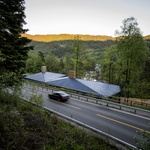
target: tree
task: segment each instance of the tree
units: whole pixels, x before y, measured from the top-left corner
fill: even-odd
[[[29,57],[26,61],[26,72],[29,73],[34,73],[34,70],[33,72],[34,69],[34,65],[33,67],[34,61],[33,56],[31,55],[29,55]]]
[[[116,85],[116,80],[118,79],[117,66],[117,50],[116,45],[112,45],[112,46],[104,48],[103,58],[101,62],[102,76],[103,79],[108,81],[108,83],[115,83]]]
[[[43,52],[39,51],[38,54],[40,56],[42,61],[44,62],[45,60],[44,61],[45,54]]]
[[[69,70],[73,70],[74,66],[73,61],[71,57],[71,54],[70,53],[66,53],[66,55],[64,57],[64,73],[66,74]]]
[[[138,28],[138,24],[134,17],[131,17],[124,20],[123,21],[123,26],[121,26],[121,31],[117,31],[116,33],[120,36],[117,39],[117,45],[118,53],[117,51],[118,62],[120,66],[121,80],[122,83],[120,83],[124,86],[125,92],[126,93],[124,93],[127,98],[132,95],[135,91],[135,87],[136,83],[138,83],[140,76],[143,70],[146,58],[147,50],[147,48],[144,40],[141,33],[140,29]]]
[[[25,23],[25,14],[24,12],[25,8],[24,4],[24,0],[1,0],[0,3],[0,43],[1,41],[0,48],[0,87],[13,86],[20,83],[20,82],[22,78],[22,74],[24,73],[25,63],[26,60],[28,55],[27,55],[29,50],[33,48],[26,45],[30,42],[30,40],[26,38],[21,36],[21,34],[26,32],[27,30],[22,28]]]
[[[49,54],[44,57],[45,63],[46,67],[47,65],[47,70],[53,72],[59,72],[59,59],[57,58],[58,57],[53,54]]]
[[[76,75],[77,77],[81,77],[83,73],[84,63],[84,62],[86,59],[88,52],[89,54],[88,50],[85,50],[83,46],[79,35],[76,35],[74,38],[74,42],[72,48],[72,49],[74,53],[74,60]]]
[[[140,77],[140,81],[136,87],[137,87],[136,96],[140,98],[146,99],[150,99],[150,91],[149,93],[150,89],[150,66],[149,68],[150,64],[150,41],[146,41],[148,48],[147,58],[145,64],[144,69],[143,67],[143,71]]]
[[[148,40],[146,41],[148,49],[147,57],[144,68],[143,72],[141,76],[140,80],[142,80],[146,82],[150,83],[150,66],[149,68],[150,64],[150,40]]]

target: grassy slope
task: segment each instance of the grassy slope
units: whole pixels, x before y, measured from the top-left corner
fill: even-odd
[[[99,150],[118,149],[110,145],[102,140],[98,137],[86,131],[79,129],[74,126],[59,119],[55,116],[52,116],[49,112],[45,111],[42,107],[36,107],[29,103],[21,101],[18,96],[5,94],[0,91],[0,149],[6,149],[17,150],[15,149],[24,150],[62,150]]]

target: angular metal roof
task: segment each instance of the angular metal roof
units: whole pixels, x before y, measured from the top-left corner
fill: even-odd
[[[80,79],[72,78],[64,77],[66,78],[61,78],[54,81],[48,81],[47,84],[51,84],[50,85],[62,87],[75,90],[78,91],[84,92],[86,93],[90,93],[95,95],[106,96],[111,96],[120,92],[120,86],[116,85],[110,84],[99,82],[92,81]]]
[[[66,88],[82,92],[89,93],[100,96],[111,96],[116,94],[120,92],[120,86],[116,85],[99,82],[86,80],[74,78],[70,78],[66,76],[68,75],[56,73],[50,72],[41,72],[32,75],[28,75],[24,78],[26,79],[35,81],[44,83],[55,86]]]
[[[63,77],[67,76],[64,74],[62,74],[50,72],[39,72],[41,73],[37,73],[32,75],[28,75],[24,78],[26,79],[33,80],[39,82],[44,82],[45,83],[49,81],[53,80]]]

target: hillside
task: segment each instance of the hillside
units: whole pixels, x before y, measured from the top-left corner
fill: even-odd
[[[36,54],[40,54],[38,53],[41,52],[45,54],[53,53],[55,56],[59,57],[59,58],[64,56],[67,53],[72,53],[71,47],[73,44],[73,40],[61,40],[59,41],[43,42],[36,41],[32,41],[29,45],[30,46],[34,46],[34,51],[32,51],[32,53]],[[96,53],[101,53],[101,52],[104,47],[108,47],[112,45],[115,42],[112,40],[108,40],[106,41],[81,41],[81,43],[83,47],[83,49],[87,49],[89,50],[96,55],[98,54]],[[91,56],[92,58],[92,53]]]
[[[73,44],[75,35],[71,34],[50,35],[49,35],[34,35],[24,34],[21,36],[26,37],[32,40],[29,45],[32,46],[34,46],[34,51],[31,52],[38,55],[40,51],[41,52],[44,54],[48,54],[52,52],[55,55],[60,58],[61,57],[65,55],[67,53],[72,53],[71,48],[71,47]],[[81,43],[84,48],[82,49],[87,49],[91,51],[95,55],[97,55],[97,51],[99,53],[104,47],[108,47],[115,43],[115,38],[108,36],[104,36],[80,35],[80,37]]]
[[[22,34],[23,37],[26,37],[34,41],[46,42],[59,41],[70,40],[74,40],[74,37],[77,35],[73,34],[54,34],[40,35],[36,34],[38,35]],[[116,38],[111,36],[97,35],[79,35],[81,40],[84,41],[106,41],[110,40],[114,41]],[[145,38],[143,39],[150,40],[150,35],[148,35],[143,37]]]
[[[66,122],[55,115],[43,109],[42,105],[36,107],[36,106],[21,100],[17,95],[15,91],[13,95],[6,94],[0,90],[0,146],[0,150],[105,150],[109,149],[113,150],[117,150],[118,148],[98,136],[94,135],[94,134],[83,129],[80,129],[68,122]],[[36,102],[39,102],[37,95],[34,99],[35,100],[36,98]]]
[[[150,35],[148,35],[143,38],[146,40],[150,40]]]
[[[40,51],[41,52],[44,54],[47,54],[52,53],[58,57],[62,57],[67,53],[71,53],[70,49],[73,44],[75,35],[73,34],[60,34],[38,35],[23,34],[23,35],[21,36],[26,37],[32,40],[29,45],[32,46],[34,46],[34,51],[31,52],[38,55]],[[91,52],[91,57],[98,56],[102,51],[104,47],[110,47],[115,42],[115,38],[110,36],[105,36],[83,35],[79,35],[81,40],[82,46],[86,49],[90,50],[92,53]],[[148,40],[150,39],[150,35],[148,35],[144,37],[147,41]]]
[[[24,34],[21,36],[26,37],[34,41],[49,42],[54,41],[69,40],[74,40],[74,37],[77,35],[73,34],[54,34],[40,35],[36,35]],[[110,36],[93,35],[79,35],[81,40],[86,41],[92,41],[90,40],[95,41],[104,41],[111,40],[115,40],[115,38]]]

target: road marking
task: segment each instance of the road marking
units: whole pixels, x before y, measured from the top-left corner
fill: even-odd
[[[120,121],[107,117],[99,114],[97,114],[97,116],[110,120],[114,122],[118,122],[116,123],[122,124],[126,126],[128,126],[135,129],[142,131],[143,131],[150,134],[150,131],[145,130],[134,126]]]
[[[51,99],[51,100],[64,105],[71,107],[76,109],[81,110],[81,108],[73,106],[74,105],[71,105],[64,103],[54,100]],[[28,93],[39,96],[42,94],[38,95],[39,94],[32,92],[34,93],[30,92]]]
[[[70,105],[65,103],[61,103],[61,104],[66,105],[73,108],[80,110],[81,110],[81,108],[73,106],[74,105]]]
[[[84,103],[88,103],[86,104],[97,106],[102,107],[115,111],[126,114],[129,114],[133,116],[137,116],[136,117],[148,120],[150,120],[150,118],[143,116],[137,115],[139,114],[134,114],[130,112],[128,112],[114,108],[103,106],[105,105],[100,105],[95,103],[91,103],[87,101],[83,101],[78,99],[74,99],[72,100],[78,101]]]
[[[73,106],[74,105],[71,105],[57,101],[50,99],[51,100],[58,103],[71,107],[76,109],[81,110],[81,108]]]

